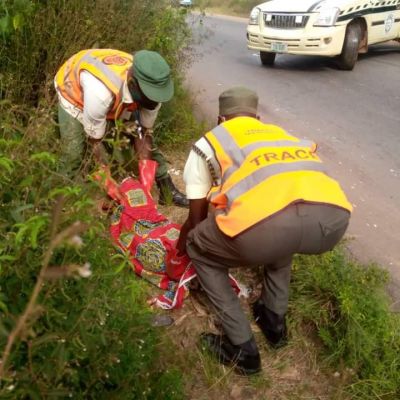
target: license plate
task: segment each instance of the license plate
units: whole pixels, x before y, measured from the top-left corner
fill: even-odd
[[[276,42],[272,42],[271,45],[271,51],[279,53],[283,53],[287,52],[287,44],[283,43]]]

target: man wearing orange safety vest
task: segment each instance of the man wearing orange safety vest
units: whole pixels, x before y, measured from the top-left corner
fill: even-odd
[[[292,259],[295,254],[319,254],[331,250],[343,236],[348,225],[352,207],[338,183],[327,174],[324,164],[316,153],[316,144],[307,140],[301,140],[287,133],[281,127],[260,122],[257,116],[258,96],[252,91],[241,86],[222,92],[219,98],[219,124],[194,144],[183,172],[189,204],[189,215],[182,228],[177,247],[180,253],[187,252],[195,266],[199,281],[216,310],[221,322],[225,335],[202,334],[202,343],[224,363],[233,363],[241,373],[250,374],[258,372],[261,368],[259,352],[248,321],[240,306],[239,300],[231,288],[228,273],[231,267],[264,265],[264,276],[261,296],[252,306],[254,317],[270,345],[276,347],[284,345],[287,340],[285,317],[288,305],[288,297]],[[215,211],[208,213],[209,202]]]
[[[133,148],[139,161],[139,177],[150,191],[155,178],[160,192],[159,202],[164,205],[169,197],[175,205],[188,206],[188,199],[176,189],[168,172],[167,162],[159,150],[153,146],[152,137],[154,123],[162,103],[169,101],[173,95],[174,89],[169,66],[162,56],[156,52],[144,50],[139,51],[132,55],[119,50],[107,49],[90,49],[80,51],[65,62],[56,74],[55,85],[59,100],[59,120],[62,152],[61,163],[62,172],[68,175],[74,174],[81,164],[87,143],[95,159],[105,172],[109,175],[108,159],[102,142],[109,130],[110,124],[115,126],[117,120],[121,121],[123,137],[128,142],[129,162],[133,160]]]

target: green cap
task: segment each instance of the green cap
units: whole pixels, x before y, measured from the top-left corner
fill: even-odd
[[[258,95],[253,91],[245,87],[237,86],[239,87],[234,87],[223,92],[219,97],[219,115],[229,115],[246,112],[247,113],[257,114],[258,100]]]
[[[133,71],[133,75],[137,80],[142,91],[146,97],[153,101],[161,103],[169,101],[173,97],[174,91],[173,82],[171,78],[171,71],[169,66],[163,57],[157,52],[145,50],[140,50],[134,54],[134,61],[132,67]]]

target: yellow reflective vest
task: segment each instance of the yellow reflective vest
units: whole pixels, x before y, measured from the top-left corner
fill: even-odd
[[[277,126],[264,124],[254,118],[246,117],[237,117],[221,124],[205,135],[205,137],[215,152],[215,156],[221,168],[221,185],[212,187],[207,198],[216,208],[216,221],[218,226],[226,235],[233,237],[265,219],[272,216],[292,204],[301,202],[332,205],[352,212],[352,207],[338,183],[327,175],[323,164],[316,152],[316,144],[310,141],[298,139]]]
[[[127,53],[118,50],[108,49],[90,49],[88,50],[83,50],[69,58],[62,66],[57,73],[55,79],[59,93],[72,104],[83,110],[83,93],[80,84],[80,73],[85,70],[92,74],[104,84],[113,94],[115,99],[111,108],[106,118],[112,120],[118,118],[124,109],[132,111],[137,108],[137,103],[125,104],[122,103],[122,92],[124,84],[126,81],[128,71],[132,65],[133,61],[133,56]]]

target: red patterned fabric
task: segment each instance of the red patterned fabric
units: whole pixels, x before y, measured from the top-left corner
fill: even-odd
[[[119,187],[108,175],[103,184],[109,195],[115,199],[119,204],[112,215],[110,231],[113,241],[124,253],[128,253],[134,272],[139,276],[145,279],[164,291],[163,293],[154,299],[154,303],[158,306],[165,309],[179,308],[188,293],[188,282],[196,276],[195,270],[188,256],[176,257],[176,245],[180,231],[180,225],[171,222],[163,215],[158,212],[155,202],[142,184],[132,178],[126,178]],[[232,286],[239,295],[240,289],[238,283],[231,277]],[[173,271],[173,276],[168,276],[166,270],[172,263],[173,268],[167,269]],[[118,192],[118,196],[113,195]]]

